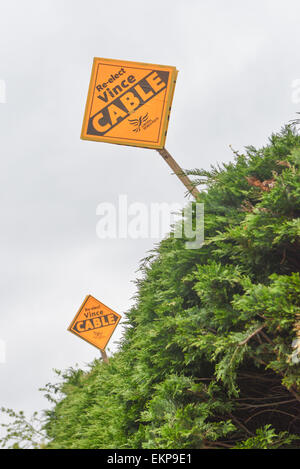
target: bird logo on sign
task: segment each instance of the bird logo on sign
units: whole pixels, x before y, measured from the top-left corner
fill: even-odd
[[[141,128],[142,128],[142,124],[146,123],[148,119],[148,113],[143,116],[138,117],[140,118],[134,119],[128,119],[129,123],[135,127],[133,130],[133,132],[140,132]]]

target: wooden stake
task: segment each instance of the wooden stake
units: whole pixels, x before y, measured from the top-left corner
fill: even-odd
[[[185,186],[189,192],[193,195],[196,200],[199,195],[200,195],[200,193],[197,188],[193,186],[193,184],[189,178],[184,174],[184,172],[171,155],[164,147],[163,149],[159,149],[157,150],[173,171],[178,177]]]
[[[100,350],[101,354],[101,355],[103,362],[108,364],[109,362],[109,360],[105,350]]]

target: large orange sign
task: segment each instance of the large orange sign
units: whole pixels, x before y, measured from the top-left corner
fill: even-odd
[[[96,347],[101,350],[104,350],[119,321],[120,321],[121,317],[120,315],[99,301],[91,295],[87,295],[84,301],[75,317],[69,327],[68,330]]]
[[[169,117],[177,74],[176,67],[99,58],[94,58],[93,66],[81,135],[82,139],[159,149],[164,147],[167,131]]]

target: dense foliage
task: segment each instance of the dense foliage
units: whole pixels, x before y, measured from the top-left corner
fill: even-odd
[[[300,137],[293,128],[287,127],[280,134],[272,135],[268,145],[261,149],[247,147],[244,154],[234,153],[234,161],[211,169],[190,171],[195,178],[195,184],[205,184],[198,201],[205,206],[205,244],[199,249],[186,249],[185,239],[177,239],[171,234],[141,263],[142,279],[137,281],[136,305],[127,314],[127,329],[119,350],[106,364],[95,359],[87,373],[73,368],[62,374],[62,384],[47,387],[48,398],[55,401],[52,409],[46,412],[45,430],[49,448],[274,448],[300,447],[300,367],[297,351],[297,321],[300,317],[300,219]],[[9,440],[17,439],[21,447],[27,432],[19,416],[18,424],[9,426]]]

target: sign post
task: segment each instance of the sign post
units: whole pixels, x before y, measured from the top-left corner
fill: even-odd
[[[164,148],[175,87],[178,72],[174,66],[163,65],[99,58],[94,59],[81,135],[81,139],[154,149],[158,151],[188,190],[196,198],[199,192],[166,149]]]
[[[184,172],[168,151],[165,148],[157,150],[158,152],[163,158],[178,177],[185,186],[189,192],[193,195],[196,200],[199,194],[200,194],[198,190],[193,184],[190,179],[186,176]]]
[[[109,363],[109,359],[108,358],[105,350],[100,350],[102,359],[104,363]]]
[[[82,339],[91,344],[100,350],[103,362],[108,363],[108,358],[105,349],[111,337],[121,318],[121,316],[110,308],[105,305],[91,295],[87,295],[85,299],[69,327],[68,330]]]

